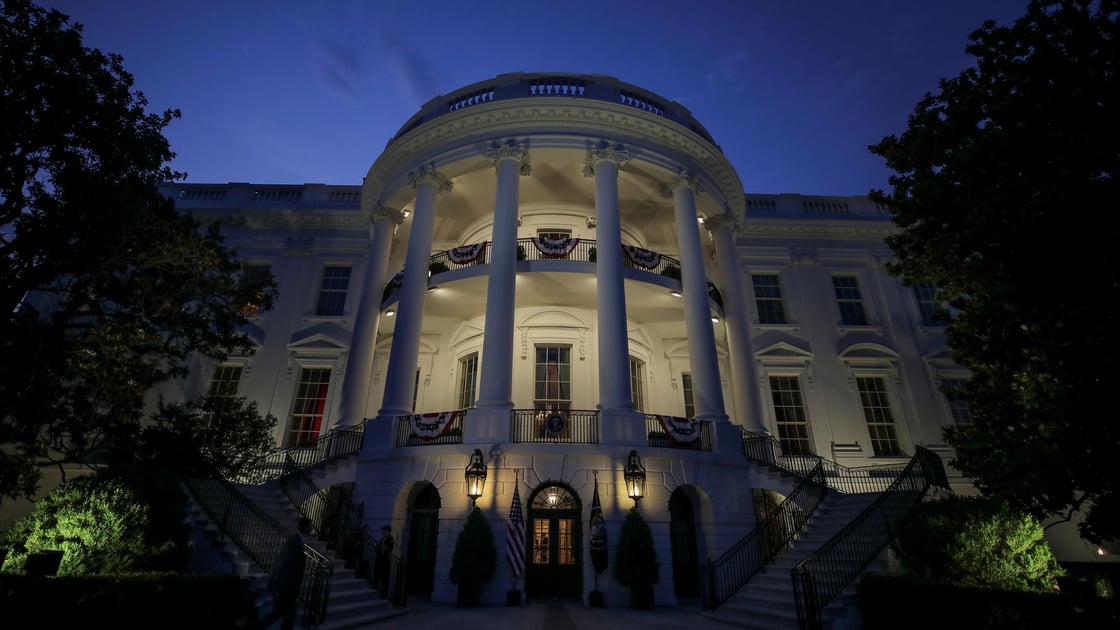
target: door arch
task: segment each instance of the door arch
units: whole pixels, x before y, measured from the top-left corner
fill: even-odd
[[[429,483],[419,491],[412,502],[407,555],[406,586],[408,594],[429,597],[433,592],[441,500],[437,489]]]
[[[527,526],[527,556],[525,589],[526,597],[577,598],[582,596],[582,507],[578,496],[565,484],[549,481],[539,488],[530,496]]]
[[[670,521],[670,541],[675,594],[679,598],[699,597],[699,567],[694,512],[691,500],[680,488],[672,493],[669,501]]]

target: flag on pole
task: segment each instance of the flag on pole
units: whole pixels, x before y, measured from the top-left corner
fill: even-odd
[[[513,571],[515,580],[524,572],[525,564],[525,531],[522,510],[522,506],[516,482],[507,527],[507,557]]]
[[[596,473],[593,498],[590,515],[590,553],[592,563],[597,574],[601,574],[608,566],[607,534],[599,496]]]

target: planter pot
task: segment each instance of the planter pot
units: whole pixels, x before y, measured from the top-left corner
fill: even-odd
[[[604,607],[604,595],[602,591],[594,590],[589,593],[588,600],[589,607],[595,608]]]
[[[641,586],[633,585],[631,588],[631,607],[637,609],[654,609],[654,590],[652,585],[646,586]]]
[[[472,584],[462,584],[458,585],[456,607],[477,607],[480,605],[481,585],[476,583]]]

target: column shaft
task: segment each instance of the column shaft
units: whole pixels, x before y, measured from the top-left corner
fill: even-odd
[[[628,341],[621,241],[621,231],[618,189],[618,164],[610,159],[599,159],[594,165],[596,217],[597,256],[596,269],[597,277],[599,376],[599,409],[605,410],[633,411],[634,407],[630,389]]]

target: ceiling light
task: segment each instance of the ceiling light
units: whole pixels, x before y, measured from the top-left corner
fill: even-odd
[[[391,317],[395,316],[396,312],[395,310],[391,308],[387,310],[385,314],[387,317]]]
[[[682,293],[676,290],[670,290],[669,293],[671,296],[679,298],[682,297]]]

